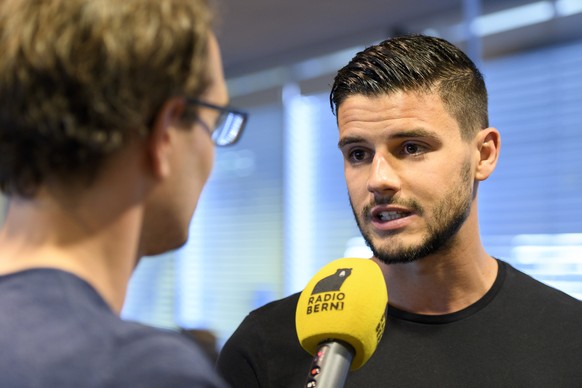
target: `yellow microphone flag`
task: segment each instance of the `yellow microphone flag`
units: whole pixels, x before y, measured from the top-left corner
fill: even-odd
[[[303,348],[312,355],[317,351],[319,344],[328,340],[341,340],[351,345],[356,352],[351,365],[351,370],[357,369],[367,362],[374,352],[384,332],[388,296],[385,280],[379,266],[370,259],[350,258],[343,258],[335,260],[322,268],[310,281],[301,294],[297,305],[296,316],[296,326],[298,338]]]

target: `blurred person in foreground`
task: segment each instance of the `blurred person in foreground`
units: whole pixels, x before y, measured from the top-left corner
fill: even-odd
[[[224,383],[215,373],[203,352],[179,334],[124,321],[119,318],[130,276],[142,256],[162,253],[183,245],[188,238],[188,226],[200,195],[212,169],[215,145],[225,145],[236,141],[244,125],[245,114],[225,108],[228,98],[218,46],[212,30],[212,10],[205,0],[19,0],[0,3],[0,188],[9,197],[9,208],[0,235],[0,386],[17,388],[36,387],[80,388],[97,387],[224,387]]]
[[[482,75],[469,58],[456,47],[441,39],[416,35],[390,39],[358,53],[335,77],[330,98],[339,129],[339,148],[344,158],[344,171],[351,204],[358,226],[385,278],[389,294],[385,331],[376,351],[364,366],[348,375],[346,387],[582,387],[582,302],[537,281],[487,253],[480,239],[478,216],[478,186],[494,172],[500,152],[500,132],[489,126],[486,88]],[[299,293],[251,311],[224,346],[219,361],[219,370],[234,387],[304,387],[312,357],[300,347],[295,331],[295,313]]]

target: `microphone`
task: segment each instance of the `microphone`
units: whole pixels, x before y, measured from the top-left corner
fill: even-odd
[[[385,316],[388,300],[386,284],[382,272],[376,263],[369,259],[343,258],[333,261],[322,268],[310,281],[299,297],[296,313],[296,325],[297,335],[302,347],[314,357],[307,377],[305,388],[334,388],[343,387],[349,370],[356,370],[366,363],[374,352],[383,334],[386,320]]]

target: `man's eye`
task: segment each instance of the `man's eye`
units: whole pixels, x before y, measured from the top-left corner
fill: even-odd
[[[412,155],[416,155],[422,153],[425,149],[421,145],[413,143],[408,143],[403,146],[403,150],[405,154]]]
[[[358,162],[359,161],[363,161],[366,157],[366,152],[363,150],[354,150],[350,152],[349,157],[350,155],[350,160]]]

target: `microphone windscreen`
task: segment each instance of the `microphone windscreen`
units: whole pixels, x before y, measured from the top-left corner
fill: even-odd
[[[386,284],[379,266],[370,259],[342,258],[333,261],[322,268],[310,281],[299,297],[296,313],[296,327],[298,338],[303,348],[314,356],[319,344],[328,340],[341,340],[351,345],[356,350],[350,369],[355,370],[367,362],[374,352],[383,334],[385,325],[385,315],[388,299]]]

